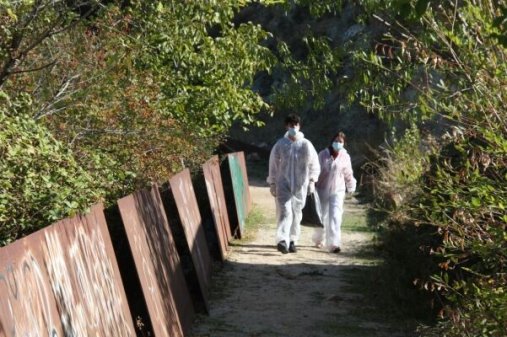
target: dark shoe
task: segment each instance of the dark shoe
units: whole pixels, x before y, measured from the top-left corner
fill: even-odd
[[[289,252],[286,245],[285,241],[280,241],[277,245],[277,250],[281,252],[283,254],[287,254]]]
[[[291,241],[289,247],[288,251],[291,253],[296,253],[297,251],[295,244],[293,241]]]
[[[332,253],[336,253],[337,254],[341,252],[341,251],[340,247],[335,247],[332,251]]]

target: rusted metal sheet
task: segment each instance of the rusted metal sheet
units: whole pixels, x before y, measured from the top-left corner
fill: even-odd
[[[228,168],[228,172],[230,175],[230,179],[232,186],[232,190],[234,201],[239,233],[238,234],[240,238],[242,237],[247,216],[251,208],[251,199],[246,168],[246,164],[243,152],[227,153]]]
[[[0,249],[0,337],[35,336],[74,336],[78,337],[97,336],[136,336],[107,227],[101,205],[94,205],[89,214],[63,220]]]
[[[211,259],[208,248],[199,210],[193,187],[189,170],[187,169],[173,176],[169,181],[171,189],[188,246],[197,277],[199,286],[206,311],[208,311],[209,284],[211,277]]]
[[[118,204],[139,278],[155,337],[171,337],[184,336],[185,331],[188,331],[195,315],[188,290],[181,267],[181,263],[163,206],[157,184],[148,189],[141,190],[119,200]]]
[[[223,185],[220,170],[218,156],[213,156],[202,166],[203,170],[207,193],[209,200],[212,215],[220,244],[222,260],[225,260],[226,255],[229,248],[228,244],[232,237],[225,199]]]

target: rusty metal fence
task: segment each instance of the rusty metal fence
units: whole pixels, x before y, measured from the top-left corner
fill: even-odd
[[[203,166],[203,174],[212,215],[220,246],[220,251],[222,260],[225,260],[229,248],[228,244],[232,240],[232,236],[225,198],[224,189],[220,172],[219,156],[212,156]]]
[[[88,214],[65,219],[0,249],[0,337],[35,336],[119,336],[124,337],[149,335],[158,337],[187,335],[197,311],[209,311],[208,299],[212,268],[212,262],[189,170],[184,170],[171,178],[165,187],[153,186],[120,199],[117,204],[104,212],[102,204],[94,205]],[[232,235],[230,218],[234,218],[244,232],[244,224],[251,207],[245,159],[241,151],[226,156],[228,177],[223,180],[218,157],[214,156],[202,166],[215,230],[224,260]],[[227,202],[229,198],[234,203],[233,214]],[[139,317],[138,312],[145,312],[147,317]]]
[[[194,311],[190,300],[190,296],[184,278],[179,257],[164,209],[157,185],[153,185],[150,189],[140,190],[117,201],[130,247],[134,260],[136,270],[141,283],[142,291],[138,296],[144,296],[150,319],[153,332],[157,337],[184,336],[184,331],[188,330],[194,315]]]
[[[209,284],[211,277],[212,262],[208,248],[197,202],[193,187],[189,170],[187,169],[171,177],[169,181],[170,187],[169,193],[164,194],[166,209],[167,213],[172,215],[171,222],[173,233],[180,239],[179,252],[180,256],[185,259],[186,263],[184,266],[187,282],[191,288],[191,292],[194,296],[193,300],[197,311],[207,313],[209,310],[208,302],[209,292]]]
[[[101,205],[95,205],[87,215],[65,219],[0,249],[0,337],[29,336],[136,336],[114,254]]]

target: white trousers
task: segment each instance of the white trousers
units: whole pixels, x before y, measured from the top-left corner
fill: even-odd
[[[316,228],[312,238],[315,244],[323,244],[328,248],[341,247],[341,227],[345,194],[345,190],[334,194],[328,195],[324,193],[319,193],[321,204],[321,208],[324,226],[324,228]]]
[[[276,209],[277,225],[276,242],[285,241],[288,248],[291,240],[296,244],[298,242],[301,230],[302,210],[305,200],[302,201],[293,196],[286,198],[276,198]]]

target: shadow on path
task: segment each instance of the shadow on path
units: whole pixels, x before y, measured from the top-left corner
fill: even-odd
[[[266,215],[262,223],[247,229],[253,232],[248,240],[231,242],[231,250],[224,265],[213,275],[209,316],[199,316],[192,331],[192,337],[324,337],[332,336],[349,337],[413,337],[416,322],[400,317],[397,309],[385,301],[386,293],[382,277],[382,262],[372,247],[372,234],[360,229],[364,227],[357,214],[361,214],[359,205],[346,205],[345,218],[348,206],[354,208],[354,225],[345,228],[343,234],[343,251],[339,254],[333,254],[313,246],[311,240],[312,228],[303,227],[298,252],[294,254],[280,254],[274,246],[274,203],[266,187],[251,188],[254,211]]]

